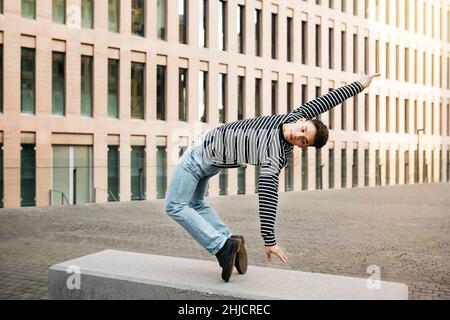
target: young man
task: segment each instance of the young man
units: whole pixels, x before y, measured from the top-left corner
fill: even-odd
[[[321,121],[313,118],[338,105],[347,99],[358,94],[370,85],[373,78],[380,74],[370,75],[362,75],[360,80],[335,90],[304,104],[289,114],[265,116],[237,121],[220,126],[200,135],[183,154],[172,176],[165,200],[165,211],[177,222],[199,243],[210,253],[215,255],[222,269],[222,277],[225,282],[229,281],[234,265],[240,273],[245,273],[247,268],[247,256],[242,236],[232,235],[227,225],[222,222],[215,211],[204,200],[208,180],[222,169],[238,167],[245,163],[260,166],[261,170],[258,183],[258,191],[261,233],[265,246],[265,251],[268,261],[275,254],[284,264],[288,259],[275,241],[275,222],[278,198],[278,175],[287,162],[287,158],[292,152],[294,145],[304,149],[311,145],[319,149],[325,145],[328,139],[328,129]]]

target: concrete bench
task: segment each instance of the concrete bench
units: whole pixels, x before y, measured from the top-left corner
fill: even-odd
[[[223,282],[217,262],[180,258],[111,250],[105,250],[51,266],[48,273],[49,299],[153,299],[157,300],[184,299],[254,299],[258,300],[273,299],[297,300],[308,299],[408,299],[408,287],[403,284],[380,281],[380,289],[369,289],[368,279],[260,267],[250,265],[246,275],[240,275],[234,271],[229,283]]]

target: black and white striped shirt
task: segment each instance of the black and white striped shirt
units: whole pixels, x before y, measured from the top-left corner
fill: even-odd
[[[206,133],[204,144],[206,157],[216,166],[227,168],[239,167],[243,164],[259,165],[261,169],[258,184],[258,192],[261,233],[266,246],[276,245],[275,230],[275,224],[278,199],[278,182],[280,172],[287,162],[287,158],[292,152],[293,146],[284,139],[281,130],[282,124],[295,122],[302,118],[310,120],[340,104],[345,100],[360,93],[365,88],[357,81],[337,89],[306,103],[288,114],[265,116],[235,121],[215,128]]]

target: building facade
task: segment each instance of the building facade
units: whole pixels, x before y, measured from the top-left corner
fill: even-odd
[[[197,135],[223,123],[256,116],[288,112],[306,101],[343,85],[359,79],[361,73],[381,72],[381,77],[362,93],[320,117],[331,129],[329,143],[322,150],[295,151],[280,177],[280,191],[327,189],[450,181],[450,0],[285,0],[146,0],[0,0],[0,207],[40,206],[154,199],[164,197],[169,179],[180,156]],[[253,194],[256,190],[258,167],[249,166],[223,171],[211,180],[207,195]]]

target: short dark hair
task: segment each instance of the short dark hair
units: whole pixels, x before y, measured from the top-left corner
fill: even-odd
[[[312,122],[315,125],[317,133],[316,134],[314,143],[312,146],[316,147],[318,149],[322,148],[327,143],[329,136],[329,131],[326,125],[321,121],[317,119],[313,119]]]

